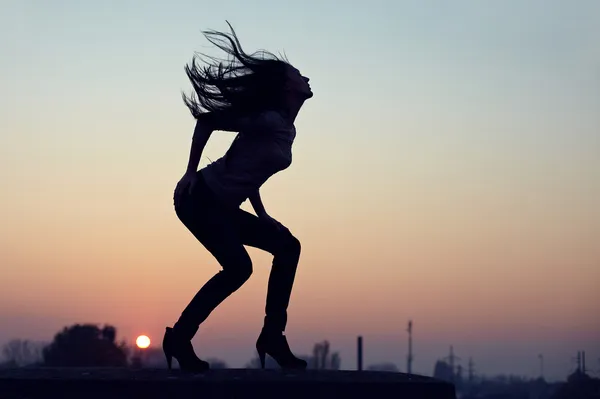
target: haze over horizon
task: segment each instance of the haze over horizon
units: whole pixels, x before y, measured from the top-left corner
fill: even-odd
[[[578,350],[586,350],[588,367],[598,371],[600,352],[600,108],[600,1],[582,0],[575,3],[536,0],[487,3],[472,1],[370,1],[342,7],[331,1],[310,0],[284,4],[273,0],[210,2],[204,0],[79,2],[72,0],[4,0],[0,11],[0,129],[0,265],[0,345],[12,337],[50,340],[63,326],[74,323],[110,323],[133,342],[138,334],[148,334],[158,344],[166,325],[171,325],[200,286],[220,267],[177,219],[172,206],[173,189],[186,168],[193,123],[179,93],[192,90],[183,69],[195,51],[213,52],[200,31],[206,29],[226,30],[229,19],[247,52],[263,48],[284,53],[310,80],[315,95],[298,115],[293,165],[267,182],[261,192],[268,213],[289,227],[302,243],[302,253],[291,304],[287,334],[293,351],[307,355],[315,342],[327,339],[341,355],[343,368],[355,368],[355,336],[365,336],[365,364],[392,361],[405,371],[408,319],[415,320],[415,372],[432,375],[435,360],[447,356],[450,344],[465,365],[471,355],[479,373],[539,375],[538,353],[544,353],[546,378],[563,380],[574,367],[572,359]],[[251,280],[212,314],[193,342],[201,356],[222,358],[233,367],[241,367],[254,355],[253,345],[262,323],[270,256],[249,248],[255,266]],[[234,135],[216,131],[202,156],[201,167],[223,154]]]

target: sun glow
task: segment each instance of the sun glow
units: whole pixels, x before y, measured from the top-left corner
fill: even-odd
[[[136,344],[139,348],[144,349],[149,347],[151,342],[148,336],[144,335],[139,335],[136,340]]]

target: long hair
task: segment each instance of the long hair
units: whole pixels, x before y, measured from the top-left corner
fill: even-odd
[[[187,96],[184,92],[182,95],[184,102],[196,120],[203,114],[222,111],[232,111],[236,113],[247,114],[275,107],[280,100],[285,82],[287,70],[290,64],[284,57],[278,57],[271,53],[264,50],[249,54],[245,53],[230,23],[226,21],[232,33],[227,33],[211,30],[202,32],[209,41],[228,55],[229,59],[221,59],[200,53],[196,53],[190,64],[185,65],[185,71],[194,89],[195,95]],[[197,58],[205,64],[197,65]]]

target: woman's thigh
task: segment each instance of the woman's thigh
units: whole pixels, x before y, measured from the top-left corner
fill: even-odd
[[[297,241],[288,229],[279,229],[270,223],[265,221],[254,215],[239,208],[234,217],[234,220],[241,242],[245,245],[257,248],[268,252],[274,255],[279,250],[286,247],[292,241]]]
[[[225,209],[207,199],[206,201],[192,196],[189,202],[184,202],[177,210],[177,215],[181,221],[195,237],[216,259],[224,269],[237,268],[246,268],[251,267],[251,262],[241,237],[235,210]]]

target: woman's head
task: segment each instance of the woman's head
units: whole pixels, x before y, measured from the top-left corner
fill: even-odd
[[[232,27],[228,22],[231,33],[212,31],[202,32],[209,41],[230,56],[229,61],[204,55],[202,61],[206,64],[201,66],[197,65],[195,56],[190,65],[186,65],[185,70],[193,86],[196,96],[189,97],[184,94],[183,99],[195,118],[203,113],[230,110],[244,114],[285,107],[293,103],[301,102],[313,96],[307,79],[286,60],[266,51],[257,52],[249,55],[244,52]]]
[[[302,75],[299,70],[290,65],[287,70],[286,82],[284,86],[284,90],[287,101],[296,101],[300,100],[303,101],[313,96],[313,93],[309,84],[309,78]]]

